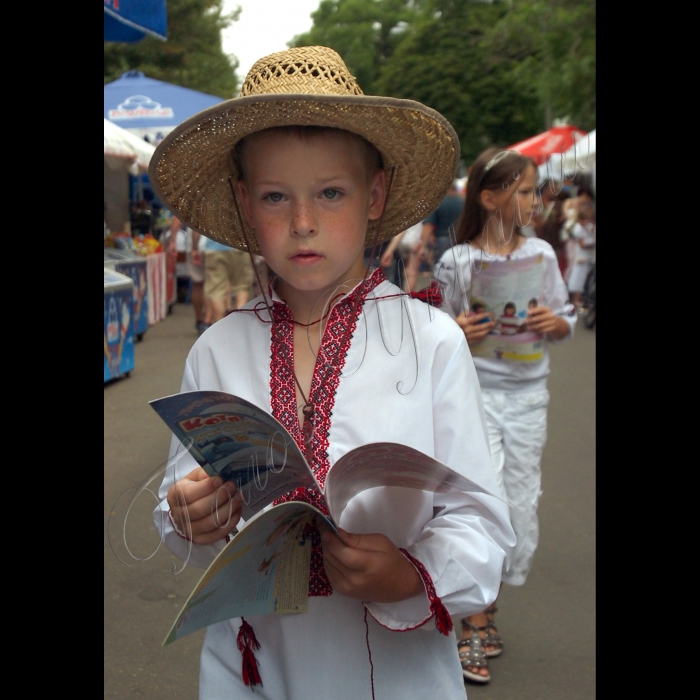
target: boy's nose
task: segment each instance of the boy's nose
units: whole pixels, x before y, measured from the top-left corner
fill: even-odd
[[[317,226],[312,212],[309,206],[304,203],[296,203],[294,207],[292,224],[293,228],[292,233],[299,236],[311,236],[317,234]]]

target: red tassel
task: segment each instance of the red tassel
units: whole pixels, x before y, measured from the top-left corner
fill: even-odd
[[[453,628],[453,625],[451,617],[445,606],[444,606],[439,598],[435,598],[431,603],[430,608],[431,612],[435,615],[435,620],[436,628],[443,634],[447,636]]]
[[[259,672],[256,659],[254,654],[254,650],[258,650],[260,646],[252,627],[244,618],[241,618],[242,622],[237,638],[237,645],[242,654],[243,659],[242,664],[242,676],[245,686],[263,685]]]
[[[421,300],[433,306],[440,306],[442,303],[442,296],[440,286],[437,280],[432,280],[429,286],[417,292],[411,292],[410,296]]]
[[[438,631],[447,636],[453,628],[452,618],[436,592],[432,579],[427,570],[421,562],[409,554],[406,550],[401,548],[400,550],[414,566],[423,580],[430,603],[430,610],[435,619],[435,624]]]

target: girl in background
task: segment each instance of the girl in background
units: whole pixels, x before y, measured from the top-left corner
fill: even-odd
[[[469,292],[472,277],[486,261],[526,258],[542,254],[544,267],[543,288],[537,304],[529,307],[523,324],[526,330],[544,334],[545,345],[542,359],[528,362],[497,358],[473,357],[482,390],[493,466],[504,497],[509,504],[511,521],[517,538],[516,551],[511,565],[503,570],[502,581],[513,585],[525,584],[538,541],[537,509],[541,479],[540,464],[546,437],[549,361],[547,342],[563,340],[571,336],[576,319],[553,247],[541,238],[523,236],[519,228],[529,223],[539,202],[536,164],[517,152],[493,148],[483,151],[471,168],[463,213],[457,227],[457,245],[444,253],[433,274],[443,288],[443,309],[459,324],[471,348],[482,341],[496,325],[487,312],[476,313],[470,310]],[[503,644],[494,622],[495,602],[485,610],[462,619],[462,633],[458,646],[464,677],[472,682],[487,683],[490,679],[488,658],[501,655]]]

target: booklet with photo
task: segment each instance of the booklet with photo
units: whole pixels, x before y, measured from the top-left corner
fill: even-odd
[[[310,529],[316,517],[335,530],[347,503],[363,490],[381,486],[412,488],[437,493],[462,492],[492,493],[435,459],[409,446],[389,442],[367,444],[353,449],[335,462],[329,469],[322,489],[303,454],[286,428],[267,412],[242,398],[218,391],[196,391],[177,394],[149,402],[175,435],[209,475],[235,481],[243,499],[243,525],[232,537],[203,575],[177,617],[164,643],[168,644],[203,627],[231,618],[254,614],[306,612],[311,551]],[[274,500],[299,487],[312,488],[320,493],[329,515],[307,503],[292,501],[270,506]]]
[[[489,312],[496,326],[481,342],[470,345],[471,356],[514,361],[528,362],[541,360],[544,353],[544,334],[526,330],[524,323],[528,309],[541,303],[543,294],[544,276],[544,261],[542,253],[535,256],[511,260],[483,260],[477,264],[477,269],[471,274],[470,311],[478,313]]]

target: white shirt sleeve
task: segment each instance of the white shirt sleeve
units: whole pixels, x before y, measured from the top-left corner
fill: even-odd
[[[427,569],[439,599],[451,614],[472,614],[483,610],[497,597],[501,580],[501,567],[510,560],[515,538],[510,522],[508,505],[498,497],[485,494],[461,493],[452,495],[438,494],[433,495],[433,518],[424,525],[417,540],[405,549]],[[486,421],[477,376],[466,341],[462,338],[449,361],[432,369],[436,377],[433,399],[433,419],[437,459],[461,471],[470,478],[497,495],[499,491],[491,463],[486,430]],[[396,603],[368,603],[367,608],[380,624],[394,630],[412,629],[421,625],[432,617],[428,595],[421,595]]]
[[[167,493],[172,485],[183,478],[199,465],[196,461],[182,446],[179,440],[173,434],[169,455],[168,465],[158,493],[161,500],[153,515],[155,524],[166,547],[186,563],[202,568],[208,567],[227,542],[225,538],[211,545],[198,545],[191,542],[176,531],[169,516],[169,506],[167,500]],[[180,391],[184,392],[199,390],[188,358]]]

